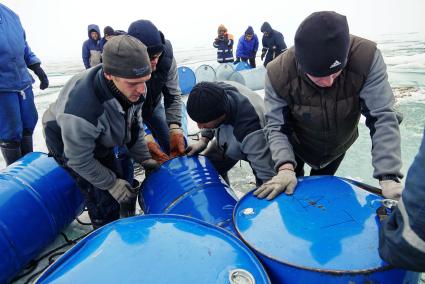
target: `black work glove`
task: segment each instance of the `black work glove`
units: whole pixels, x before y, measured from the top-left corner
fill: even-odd
[[[148,176],[153,172],[159,168],[160,168],[160,164],[155,160],[151,158],[152,159],[148,159],[142,162],[141,163],[141,164],[145,171],[145,175]]]
[[[49,81],[47,76],[43,69],[41,68],[40,63],[36,63],[27,67],[30,69],[36,74],[40,81],[40,89],[42,90],[46,89],[49,85]]]

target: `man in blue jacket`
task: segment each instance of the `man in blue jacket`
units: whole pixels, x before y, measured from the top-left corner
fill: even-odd
[[[425,175],[425,132],[420,150],[408,172],[405,187],[397,206],[392,214],[382,223],[379,252],[382,258],[392,265],[414,271],[425,272]]]
[[[88,69],[101,63],[101,57],[102,49],[100,31],[98,25],[92,24],[88,26],[88,39],[83,43],[82,50],[82,56],[84,65],[86,69]]]
[[[264,22],[261,27],[261,31],[263,34],[262,43],[263,47],[262,49],[261,60],[264,60],[264,66],[266,67],[268,63],[285,51],[287,48],[283,35],[279,32],[273,29],[268,22]]]
[[[29,73],[28,68],[32,70],[38,77],[40,81],[40,89],[43,90],[47,88],[49,84],[48,78],[43,70],[40,66],[41,62],[31,50],[26,40],[25,32],[22,26],[19,18],[14,12],[4,5],[0,4],[0,108],[0,146],[2,153],[7,165],[12,163],[27,153],[33,151],[32,135],[37,122],[38,116],[34,101],[34,97],[32,89],[33,79]]]
[[[243,36],[240,37],[237,48],[235,65],[236,64],[241,61],[247,62],[248,60],[251,67],[254,68],[256,67],[256,63],[255,60],[258,49],[259,44],[257,35],[254,32],[253,28],[250,25],[245,32]]]

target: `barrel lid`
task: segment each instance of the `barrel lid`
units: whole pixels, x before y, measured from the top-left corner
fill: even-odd
[[[380,205],[380,197],[356,186],[341,178],[327,176],[325,177],[309,177],[300,179],[295,193],[290,196],[283,194],[271,201],[259,199],[249,193],[240,200],[235,208],[234,215],[235,226],[242,239],[262,257],[289,265],[307,269],[327,271],[360,271],[376,269],[386,265],[378,255],[378,240],[379,222],[376,217],[375,211]]]
[[[53,264],[39,280],[48,282],[60,280],[65,283],[252,283],[269,283],[268,277],[254,253],[249,250],[239,239],[222,229],[192,218],[176,215],[145,215],[119,220],[103,227],[86,237]]]

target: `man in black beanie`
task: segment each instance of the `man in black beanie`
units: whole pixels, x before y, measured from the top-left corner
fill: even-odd
[[[259,95],[239,83],[233,82],[203,82],[198,84],[192,89],[187,102],[188,115],[196,122],[201,130],[201,137],[199,141],[189,146],[186,151],[189,156],[197,154],[201,152],[210,159],[220,175],[229,183],[227,172],[240,160],[248,161],[256,178],[257,187],[275,176],[270,153],[265,137],[263,129],[265,123],[264,118],[264,103]]]
[[[131,161],[122,157],[118,160],[113,150],[118,148],[128,156],[141,164],[147,170],[152,170],[159,166],[156,161],[152,159],[144,139],[144,130],[138,126],[142,124],[141,111],[142,105],[146,95],[146,83],[151,75],[151,68],[146,46],[136,39],[127,35],[121,35],[111,38],[105,46],[103,54],[103,63],[71,78],[61,90],[58,98],[43,115],[43,130],[49,152],[53,157],[71,173],[85,197],[88,211],[93,227],[97,228],[119,218],[123,208],[135,208],[136,196],[133,180],[133,170]]]
[[[361,113],[366,117],[366,125],[369,127],[372,141],[372,162],[374,169],[373,176],[379,180],[385,198],[399,199],[403,187],[399,180],[402,176],[401,172],[400,141],[399,124],[402,118],[394,110],[395,99],[387,78],[386,67],[382,56],[375,43],[350,34],[346,17],[335,12],[324,11],[311,14],[300,24],[295,36],[295,45],[268,64],[265,85],[265,102],[267,123],[266,130],[271,152],[278,175],[254,193],[262,197],[271,192],[293,194],[287,187],[294,181],[294,176],[304,176],[303,163],[309,164],[312,168],[310,175],[334,175],[344,157],[345,153],[358,137],[358,125]]]
[[[152,133],[154,138],[160,143],[157,145],[151,135],[147,135],[148,146],[153,158],[162,163],[170,158],[184,154],[185,145],[183,133],[181,126],[182,109],[181,92],[179,85],[177,67],[176,61],[173,55],[173,50],[170,41],[165,40],[164,36],[153,23],[147,20],[139,20],[132,23],[129,27],[128,34],[138,39],[147,46],[149,56],[152,70],[152,77],[147,83],[147,93],[146,100],[143,106],[143,118],[144,122]],[[164,103],[161,102],[163,97]]]

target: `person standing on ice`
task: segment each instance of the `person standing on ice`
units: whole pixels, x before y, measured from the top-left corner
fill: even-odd
[[[256,61],[255,63],[256,56],[258,49],[259,44],[257,36],[254,32],[253,28],[250,25],[245,32],[243,36],[241,36],[238,42],[238,44],[236,54],[236,59],[235,64],[236,64],[241,61],[245,62],[249,61],[251,68],[255,68],[256,66]]]
[[[187,107],[188,115],[196,122],[201,130],[201,137],[199,141],[189,146],[186,151],[189,157],[200,153],[208,157],[220,175],[229,183],[227,173],[240,159],[249,162],[255,176],[257,186],[271,179],[275,174],[270,153],[263,129],[265,123],[264,114],[264,104],[262,98],[256,93],[241,84],[230,82],[203,82],[196,84],[188,96]]]
[[[123,163],[116,159],[114,149],[118,147],[126,149],[132,159],[141,164],[147,172],[159,167],[158,163],[152,159],[145,141],[142,120],[142,105],[146,96],[146,82],[151,78],[151,68],[146,46],[137,39],[127,35],[119,35],[110,39],[104,47],[103,56],[103,63],[73,77],[62,88],[56,101],[50,105],[43,116],[43,131],[49,152],[55,159],[71,173],[84,196],[90,219],[94,228],[98,228],[120,217],[120,209],[127,208],[135,208],[137,193],[132,177],[133,167]]]
[[[263,34],[262,41],[262,47],[263,45],[261,56],[261,60],[264,60],[264,66],[266,67],[268,63],[277,57],[287,49],[286,43],[285,43],[283,35],[278,31],[274,30],[268,22],[264,22],[260,29]]]
[[[102,61],[101,55],[103,46],[102,47],[101,40],[100,30],[98,26],[99,25],[91,24],[88,27],[88,39],[83,43],[82,48],[82,57],[85,68],[88,69],[101,63]]]
[[[171,158],[184,154],[185,146],[183,131],[181,127],[182,111],[181,91],[179,86],[177,64],[173,54],[173,49],[170,41],[165,39],[163,34],[157,28],[153,23],[147,20],[139,20],[130,24],[128,30],[128,34],[138,39],[147,46],[152,71],[152,75],[150,79],[147,83],[147,93],[142,112],[144,122],[152,133],[154,138],[158,141],[159,145],[153,140],[151,135],[147,135],[147,141],[150,153],[154,159],[161,163]]]
[[[232,34],[229,34],[226,27],[222,24],[218,27],[217,35],[218,34],[213,43],[213,47],[217,48],[217,62],[220,63],[225,63],[234,62],[233,53],[234,38]]]
[[[395,98],[388,80],[385,63],[376,43],[350,34],[346,17],[335,12],[323,11],[311,14],[299,26],[295,35],[295,45],[268,64],[265,82],[266,131],[277,174],[274,178],[255,191],[255,195],[271,199],[285,191],[288,195],[293,193],[293,184],[297,182],[296,177],[304,175],[304,163],[309,164],[312,168],[310,175],[334,175],[348,150],[358,137],[358,125],[361,115],[365,116],[372,142],[372,162],[374,169],[373,176],[378,180],[385,198],[399,199],[402,191],[401,154],[399,124],[402,118],[394,109]]]
[[[41,66],[41,62],[31,50],[26,40],[26,35],[19,18],[13,11],[4,5],[0,4],[0,109],[0,148],[7,165],[9,165],[28,153],[33,151],[33,134],[38,118],[32,86],[34,81],[27,69],[31,69],[36,74],[40,81],[40,89],[43,90],[47,88],[49,84],[48,78]]]

